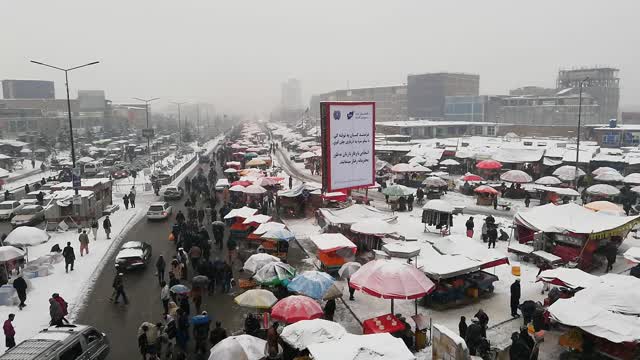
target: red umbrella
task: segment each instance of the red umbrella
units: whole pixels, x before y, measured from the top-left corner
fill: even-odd
[[[238,180],[240,181],[235,181],[230,185],[233,186],[239,185],[245,187],[246,187],[252,184],[252,182],[245,180]]]
[[[499,193],[498,190],[497,190],[490,186],[486,185],[482,185],[478,187],[474,190],[477,193],[491,194],[494,195]]]
[[[491,170],[497,170],[502,168],[502,164],[500,162],[493,160],[485,160],[478,162],[476,166],[478,169]]]
[[[460,179],[463,181],[472,181],[470,182],[477,181],[484,181],[484,179],[478,175],[468,173]]]
[[[393,314],[393,299],[418,299],[432,292],[435,288],[435,284],[420,270],[414,266],[406,263],[389,260],[373,260],[364,265],[350,277],[349,284],[352,288],[363,291],[373,296],[386,299],[391,299],[392,312]]]
[[[271,309],[271,317],[274,319],[283,321],[290,324],[303,320],[310,320],[323,317],[323,311],[320,305],[314,300],[308,297],[299,295],[291,295],[277,302]]]

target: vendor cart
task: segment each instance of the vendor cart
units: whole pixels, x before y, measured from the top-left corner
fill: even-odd
[[[321,264],[321,269],[326,272],[332,274],[336,274],[342,265],[352,260],[357,250],[356,245],[343,235],[339,233],[333,234],[325,234],[313,235],[311,239],[318,249],[317,256]]]

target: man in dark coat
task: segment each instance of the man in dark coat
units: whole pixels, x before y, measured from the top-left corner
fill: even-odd
[[[468,327],[466,323],[466,318],[465,316],[461,316],[459,324],[459,334],[461,338],[465,339],[466,337]]]
[[[495,249],[497,237],[498,237],[498,233],[495,225],[488,225],[487,235],[488,241],[488,248],[491,248],[492,244],[494,249]]]
[[[517,311],[518,309],[521,293],[521,289],[520,280],[516,279],[512,284],[510,288],[510,298],[511,316],[513,317],[517,317],[519,316]]]
[[[531,322],[536,306],[535,302],[531,300],[526,300],[520,305],[520,309],[523,317],[524,325],[526,326],[527,324]]]
[[[67,245],[63,250],[62,254],[65,260],[65,272],[69,273],[68,272],[69,268],[70,265],[72,271],[74,270],[74,266],[75,256],[74,250],[71,246],[71,242],[67,242]]]
[[[162,254],[160,254],[156,262],[156,269],[159,283],[161,283],[164,281],[164,277],[166,265],[166,263]]]
[[[13,281],[13,286],[16,290],[18,297],[20,301],[19,308],[21,310],[25,307],[27,284],[22,275],[21,274]]]
[[[606,252],[605,254],[607,262],[606,272],[608,273],[609,271],[613,269],[613,264],[615,263],[617,254],[617,249],[614,245],[610,244],[606,246]]]
[[[473,238],[474,230],[474,224],[473,217],[470,217],[466,222],[465,224],[467,232],[467,237],[472,238]]]
[[[122,295],[123,300],[125,304],[128,304],[128,299],[125,292],[124,293],[123,275],[122,273],[118,273],[114,279],[112,286],[114,289],[115,295],[113,301],[116,305],[119,301],[119,299]]]
[[[518,332],[514,332],[511,337],[512,341],[511,346],[509,350],[510,359],[525,360],[529,359],[531,349],[529,349],[525,343],[520,339]]]
[[[181,210],[180,209],[176,215],[176,222],[179,224],[181,224],[185,222],[185,217]]]
[[[336,303],[334,299],[329,299],[325,305],[324,310],[324,316],[325,320],[332,321],[333,321],[334,316],[336,308]]]
[[[103,228],[107,236],[107,239],[111,239],[110,238],[111,229],[112,225],[108,215],[107,215],[103,222]]]
[[[227,338],[227,331],[220,325],[222,325],[220,321],[216,321],[215,327],[211,332],[209,337],[209,341],[210,341],[212,347],[216,345],[221,341]]]
[[[482,310],[484,309],[479,309],[479,310],[475,315],[475,316],[479,321],[479,323],[481,327],[481,333],[483,338],[486,338],[486,332],[489,320],[489,318],[487,314]]]
[[[5,335],[5,344],[8,350],[12,348],[16,345],[15,340],[15,330],[13,326],[12,321],[14,320],[15,316],[14,314],[9,314],[8,319],[4,322],[3,326],[3,330]]]
[[[482,333],[482,327],[478,318],[477,317],[472,319],[472,323],[468,327],[466,331],[466,335],[465,339],[470,355],[477,355],[477,348],[483,338]]]

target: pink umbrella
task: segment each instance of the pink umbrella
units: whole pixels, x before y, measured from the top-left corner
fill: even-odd
[[[472,181],[470,182],[479,181],[484,181],[484,179],[477,175],[468,173],[460,179],[463,181]]]
[[[478,169],[493,170],[497,170],[502,168],[502,164],[500,162],[493,160],[485,160],[478,162],[476,166]]]
[[[391,299],[391,311],[393,314],[393,299],[418,299],[428,294],[435,289],[434,283],[421,271],[414,266],[406,263],[389,260],[373,260],[364,265],[350,277],[349,284],[352,288],[363,291],[373,296],[386,299]]]
[[[273,319],[280,320],[290,324],[303,320],[310,320],[323,317],[323,311],[320,305],[314,300],[308,297],[299,295],[291,295],[277,302],[271,309],[271,315]]]
[[[477,193],[479,193],[490,194],[495,195],[499,193],[497,190],[490,186],[486,185],[482,185],[473,190]]]

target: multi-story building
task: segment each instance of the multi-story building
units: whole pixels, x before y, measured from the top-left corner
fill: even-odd
[[[502,102],[503,96],[497,96],[482,95],[478,96],[445,96],[445,120],[450,121],[486,122],[499,122],[499,113],[502,106]]]
[[[489,122],[444,121],[424,120],[413,120],[409,121],[395,121],[376,123],[376,132],[388,135],[405,135],[415,139],[426,138],[439,138],[456,137],[469,135],[484,136],[496,136],[498,131],[498,124]]]
[[[509,95],[514,96],[551,96],[555,94],[559,90],[552,88],[547,88],[536,86],[526,86],[515,89],[509,90]]]
[[[497,114],[500,123],[538,127],[552,126],[559,127],[573,127],[577,126],[578,114],[580,110],[579,101],[579,94],[574,93],[573,91],[565,91],[552,96],[511,96],[502,98],[502,105]],[[600,106],[591,95],[583,92],[582,96],[581,119],[581,125],[587,125],[602,124],[599,120]]]
[[[292,78],[281,84],[281,105],[283,109],[288,110],[300,109],[303,107],[302,94],[302,86],[300,81]]]
[[[560,70],[558,74],[557,83],[558,90],[570,88],[577,89],[580,87],[580,83],[584,81],[583,91],[591,95],[599,106],[598,123],[605,124],[611,119],[617,119],[618,115],[619,101],[620,92],[619,85],[618,69],[606,67],[586,68],[570,70]]]
[[[2,80],[3,99],[55,99],[54,81],[33,80]]]
[[[408,116],[411,118],[416,118],[440,120],[445,118],[445,96],[479,96],[479,84],[480,76],[475,74],[453,73],[428,73],[422,74],[409,75],[407,79],[407,100]]]
[[[311,109],[318,109],[319,113],[319,101],[376,101],[376,122],[392,121],[407,120],[407,89],[406,85],[398,85],[396,86],[388,86],[361,88],[342,90],[338,90],[323,94],[313,98],[312,101],[317,101],[317,104],[311,103]]]

